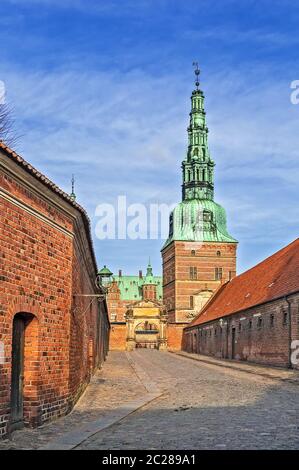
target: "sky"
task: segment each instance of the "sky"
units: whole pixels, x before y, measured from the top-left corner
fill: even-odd
[[[67,192],[71,191],[71,175],[75,174],[77,200],[89,213],[98,265],[107,264],[115,274],[119,268],[129,275],[145,269],[150,256],[155,274],[161,274],[161,239],[121,239],[99,240],[95,234],[99,218],[96,208],[102,204],[116,204],[118,196],[126,196],[128,204],[175,204],[181,201],[181,163],[186,153],[190,98],[194,81],[192,62],[198,60],[201,71],[201,87],[205,94],[210,153],[215,162],[215,200],[226,208],[229,233],[238,240],[238,273],[244,271],[298,237],[299,134],[298,130],[299,106],[291,102],[291,83],[299,78],[299,3],[291,1],[261,0],[121,0],[0,0],[0,78],[5,84],[7,101],[14,107],[16,132],[20,136],[14,148],[27,160]]]

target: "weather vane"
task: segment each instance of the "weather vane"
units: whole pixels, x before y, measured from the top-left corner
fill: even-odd
[[[76,196],[74,190],[75,181],[74,174],[72,174],[71,184],[72,186],[72,191],[70,196],[72,199],[73,200],[77,199],[76,198]]]
[[[198,90],[199,88],[199,80],[200,70],[198,64],[198,62],[193,62],[193,67],[195,67],[195,68],[194,72],[196,77],[195,80],[196,89]]]

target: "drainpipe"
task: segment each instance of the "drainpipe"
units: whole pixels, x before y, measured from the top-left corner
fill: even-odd
[[[229,359],[229,339],[230,323],[230,318],[227,318],[226,339],[226,359]]]
[[[289,329],[289,339],[288,358],[288,366],[289,368],[293,368],[293,366],[291,360],[292,350],[291,346],[292,340],[292,323],[291,308],[291,304],[287,296],[285,296],[285,301],[287,302],[288,306],[288,311]]]

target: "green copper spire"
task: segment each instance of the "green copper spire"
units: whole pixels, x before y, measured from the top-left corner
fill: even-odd
[[[200,72],[198,68],[198,63],[193,63],[196,67],[195,71],[196,79],[195,83],[196,89],[192,92],[191,101],[190,123],[188,129],[188,147],[186,159],[182,161],[183,181],[182,200],[201,199],[213,200],[214,194],[214,163],[210,156],[208,145],[208,129],[206,125],[206,114],[204,108],[204,94],[199,88],[199,76]]]
[[[237,240],[230,236],[226,227],[226,216],[224,208],[214,201],[214,169],[215,163],[211,158],[208,146],[208,129],[206,125],[206,114],[204,108],[204,94],[199,88],[199,77],[200,71],[197,63],[194,63],[195,69],[195,88],[192,93],[191,98],[191,104],[190,121],[188,129],[188,146],[186,158],[182,162],[183,181],[182,188],[182,202],[176,206],[170,215],[169,228],[169,236],[163,248],[173,241],[222,242],[226,242],[237,243]]]
[[[151,264],[150,257],[149,260],[147,268],[146,276],[149,277],[149,276],[153,276],[153,272]]]

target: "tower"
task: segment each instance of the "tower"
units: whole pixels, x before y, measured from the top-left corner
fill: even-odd
[[[163,301],[167,309],[170,322],[190,322],[209,298],[222,283],[227,281],[236,275],[236,254],[237,240],[230,236],[226,228],[226,216],[224,208],[214,201],[214,168],[215,164],[210,155],[208,144],[208,129],[206,125],[206,115],[204,107],[204,95],[199,86],[199,70],[196,62],[195,76],[196,74],[195,87],[191,96],[191,103],[190,122],[187,129],[188,135],[188,147],[186,156],[182,163],[182,202],[177,205],[170,215],[169,226],[169,236],[162,249],[163,269]]]

